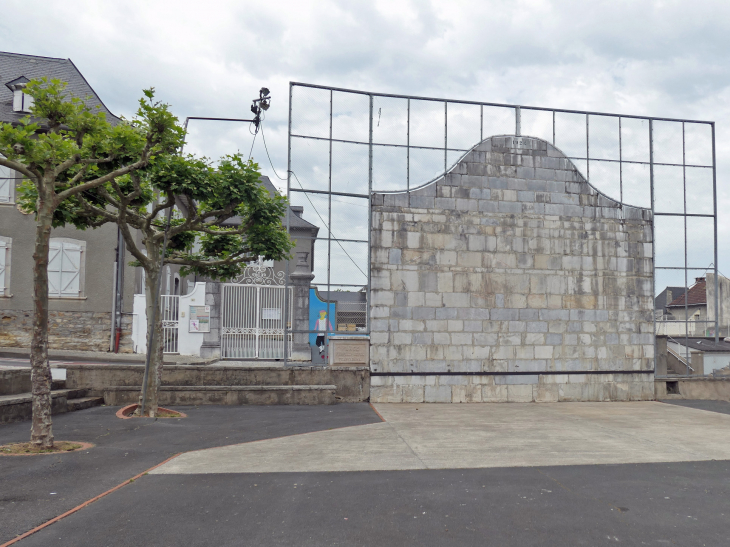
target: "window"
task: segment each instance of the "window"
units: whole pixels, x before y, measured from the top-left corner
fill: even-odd
[[[14,203],[15,181],[15,171],[4,166],[0,166],[0,204],[5,203]]]
[[[49,296],[59,298],[73,298],[82,296],[84,281],[85,242],[63,238],[54,238],[50,240],[48,274]]]
[[[10,275],[11,249],[12,239],[10,238],[0,236],[0,297],[10,297]]]

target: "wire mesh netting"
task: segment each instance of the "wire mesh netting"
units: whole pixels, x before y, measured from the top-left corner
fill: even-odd
[[[304,206],[306,219],[321,229],[314,246],[314,284],[329,294],[338,286],[341,293],[362,291],[369,298],[370,197],[373,192],[408,193],[448,173],[464,154],[485,139],[497,135],[521,135],[543,139],[561,151],[593,188],[622,205],[646,208],[653,212],[654,234],[655,295],[672,285],[687,291],[708,272],[717,273],[717,235],[714,130],[714,122],[667,119],[373,93],[291,83],[289,193],[292,204]],[[705,328],[693,323],[692,331],[714,336],[721,326],[715,316],[703,318]],[[685,334],[690,331],[683,320]]]

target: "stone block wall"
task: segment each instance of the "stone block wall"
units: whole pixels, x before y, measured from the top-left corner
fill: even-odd
[[[49,349],[109,352],[111,325],[111,312],[57,311],[49,311]],[[31,311],[4,310],[0,312],[0,346],[29,348],[31,344],[33,315]],[[122,315],[122,335],[120,341],[120,353],[133,353],[132,337],[132,315]]]
[[[557,148],[537,138],[491,137],[472,149],[446,176],[411,193],[377,194],[373,198],[371,330],[371,402],[587,401],[652,399],[654,343],[652,320],[652,218],[649,210],[623,206],[596,191]]]

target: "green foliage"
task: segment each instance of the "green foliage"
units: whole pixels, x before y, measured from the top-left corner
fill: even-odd
[[[193,273],[218,279],[229,279],[240,274],[245,265],[259,256],[275,260],[286,259],[293,245],[281,222],[287,210],[286,198],[270,195],[261,183],[259,165],[237,154],[223,157],[216,167],[208,159],[179,155],[178,151],[184,140],[184,130],[167,105],[154,100],[154,89],[145,90],[135,118],[112,125],[99,110],[88,107],[83,100],[65,95],[65,82],[44,79],[29,82],[25,91],[36,99],[30,116],[26,116],[15,128],[9,124],[0,124],[0,154],[25,166],[32,174],[20,185],[17,198],[22,212],[37,214],[44,184],[51,184],[56,195],[66,192],[53,209],[52,226],[72,225],[81,229],[100,226],[106,222],[122,222],[141,231],[146,244],[161,247],[165,220],[165,207],[159,207],[153,219],[149,215],[153,208],[174,198],[178,208],[171,224],[166,261],[183,266],[182,274]],[[122,168],[144,157],[148,158],[130,174],[114,174]],[[134,264],[151,267],[141,256]],[[75,194],[72,190],[82,184],[89,186]],[[102,184],[86,184],[106,177]],[[32,119],[47,120],[42,125]]]

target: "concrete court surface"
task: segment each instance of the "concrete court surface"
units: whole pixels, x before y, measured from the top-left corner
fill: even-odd
[[[151,473],[160,474],[307,472],[482,468],[730,460],[730,415],[657,402],[632,402],[628,403],[468,404],[373,404],[385,422],[190,452],[181,455]]]

